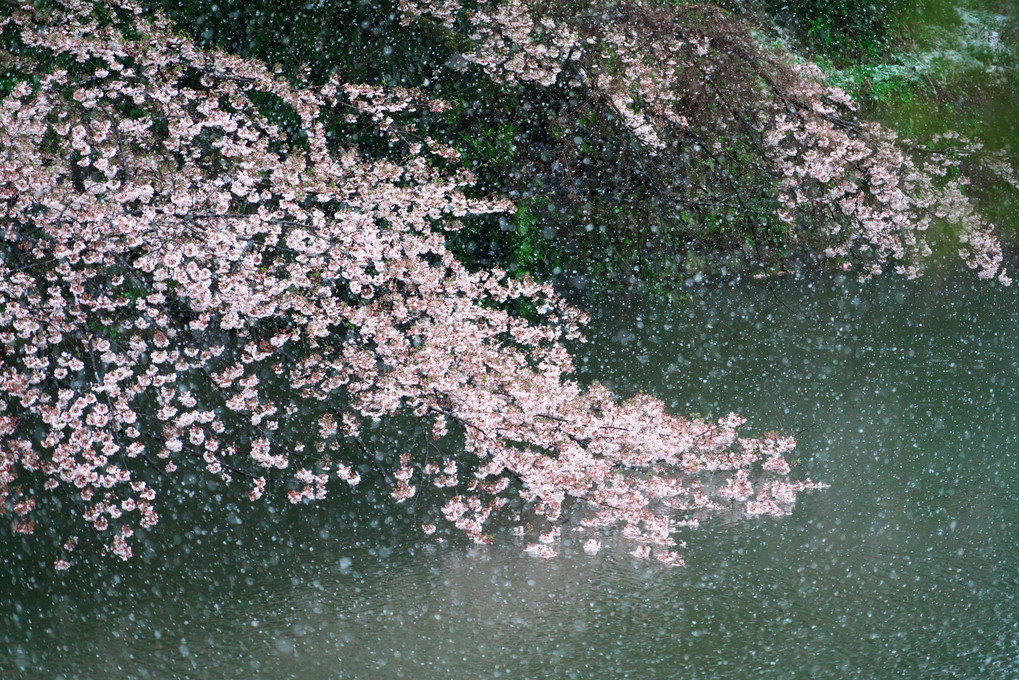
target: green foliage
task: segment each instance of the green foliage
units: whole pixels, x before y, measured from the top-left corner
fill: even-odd
[[[195,0],[148,0],[163,7],[180,26],[200,42],[275,64],[293,78],[304,72],[314,82],[338,71],[344,81],[420,87],[456,105],[440,115],[415,114],[416,132],[449,142],[461,152],[461,164],[475,173],[477,195],[500,194],[515,200],[516,214],[499,217],[473,217],[447,238],[451,248],[470,267],[496,266],[546,279],[590,281],[596,287],[639,284],[653,291],[678,286],[690,272],[704,269],[689,262],[713,253],[734,254],[765,265],[784,255],[788,236],[786,225],[775,218],[774,188],[759,170],[761,158],[752,138],[726,133],[718,149],[712,129],[701,130],[681,140],[683,150],[664,165],[635,151],[627,129],[603,101],[563,82],[546,88],[532,83],[499,84],[462,59],[460,38],[424,21],[404,27],[394,0],[369,3],[360,1],[226,0],[213,4]],[[926,73],[886,62],[890,49],[922,34],[920,17],[955,16],[954,5],[946,0],[726,0],[730,10],[763,9],[813,51],[846,88],[875,106],[883,103],[921,108],[940,87]],[[401,152],[361,123],[350,124],[339,111],[326,128],[339,146],[357,145],[362,153],[379,156]],[[737,121],[740,131],[752,135],[754,121]],[[619,67],[609,54],[603,65],[609,72]],[[945,101],[937,111],[946,112],[957,104]],[[655,4],[670,6],[691,3],[661,0]],[[297,122],[280,120],[284,128]],[[817,244],[799,243],[807,250]]]
[[[888,48],[901,38],[913,13],[925,11],[926,0],[829,0],[754,0],[752,5],[761,9],[791,31],[796,39],[814,53],[828,58],[840,65],[872,61],[881,58]]]
[[[219,47],[242,56],[257,58],[281,67],[286,74],[293,76],[304,66],[309,67],[312,80],[321,81],[335,70],[340,70],[347,81],[396,84],[418,82],[443,56],[436,48],[399,24],[396,3],[390,0],[369,3],[356,0],[303,0],[220,0],[213,4],[201,0],[153,0],[185,31],[205,47]]]
[[[1010,153],[1014,159],[1019,148],[1019,120],[1015,95],[1019,90],[1019,54],[1015,37],[1019,36],[1019,16],[1014,5],[996,0],[924,0],[902,15],[901,32],[904,37],[875,58],[838,67],[830,61],[827,65],[833,81],[849,92],[864,105],[867,116],[891,125],[902,137],[922,142],[950,130],[984,143],[989,150]],[[999,227],[1016,229],[1015,215],[1019,199],[1012,187],[982,168],[978,158],[962,158],[964,171],[972,179],[971,194],[980,200],[982,212]]]

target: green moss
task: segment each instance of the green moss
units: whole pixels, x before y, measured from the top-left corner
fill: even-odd
[[[922,4],[930,12],[910,14],[903,30],[912,38],[884,54],[880,60],[856,64],[840,70],[828,63],[833,79],[864,103],[864,115],[889,125],[902,137],[923,142],[951,130],[983,143],[989,151],[1006,151],[1014,160],[1019,152],[1019,103],[1014,95],[1019,89],[1019,51],[1008,35],[1019,35],[1019,15],[1014,7],[991,0],[969,0],[963,3],[940,0],[927,0]],[[974,181],[969,193],[978,200],[982,213],[1006,232],[1019,232],[1019,225],[1014,216],[1019,208],[1015,190],[981,167],[980,158],[963,158],[963,169]]]

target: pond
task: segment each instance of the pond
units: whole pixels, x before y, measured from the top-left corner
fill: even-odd
[[[609,540],[597,556],[587,556],[568,531],[559,559],[532,558],[508,533],[480,548],[452,536],[440,543],[417,532],[402,510],[364,496],[336,496],[316,509],[230,502],[228,497],[206,507],[184,501],[157,528],[161,543],[127,563],[84,564],[62,575],[36,565],[29,542],[7,541],[0,577],[0,678],[581,678],[1015,678],[1019,673],[1019,436],[1019,314],[1015,290],[982,284],[967,274],[932,274],[915,282],[886,277],[864,284],[842,279],[806,278],[692,288],[690,304],[669,308],[622,302],[606,306],[593,323],[579,362],[584,378],[599,377],[621,394],[639,389],[657,393],[678,413],[741,413],[757,428],[799,433],[794,477],[809,475],[832,486],[803,497],[789,518],[710,522],[683,534],[687,567],[670,567],[630,557],[627,545]]]

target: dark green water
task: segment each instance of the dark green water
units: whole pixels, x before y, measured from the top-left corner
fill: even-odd
[[[338,496],[319,508],[185,504],[166,517],[159,530],[164,544],[128,564],[108,562],[59,575],[32,566],[28,547],[13,543],[0,571],[0,677],[7,678],[839,678],[1014,678],[1019,676],[1019,297],[1019,291],[987,286],[961,274],[908,283],[888,277],[866,284],[826,280],[776,281],[776,293],[802,317],[789,312],[761,282],[698,290],[690,307],[678,310],[612,306],[593,326],[583,365],[621,391],[651,389],[681,412],[740,412],[761,428],[799,431],[799,466],[793,473],[827,481],[832,487],[804,498],[790,518],[731,522],[717,520],[685,534],[687,567],[671,568],[636,560],[611,540],[595,558],[568,543],[555,561],[529,557],[509,535],[480,550],[454,538],[438,545],[417,533],[387,504]]]

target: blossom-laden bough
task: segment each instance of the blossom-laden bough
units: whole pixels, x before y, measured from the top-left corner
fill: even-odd
[[[921,147],[880,125],[858,121],[855,102],[841,89],[826,84],[822,70],[776,47],[767,49],[738,19],[707,3],[665,8],[634,0],[575,0],[553,3],[530,0],[399,0],[405,21],[460,37],[465,60],[475,63],[497,82],[537,84],[569,91],[580,104],[572,115],[600,106],[602,120],[614,116],[631,143],[625,147],[627,162],[640,168],[640,182],[649,185],[647,209],[659,239],[689,237],[681,215],[712,214],[710,234],[735,230],[738,248],[748,241],[758,247],[780,231],[784,248],[819,254],[866,279],[889,267],[910,278],[918,276],[939,235],[958,240],[957,252],[979,277],[1009,284],[998,239],[968,197],[960,163],[975,145]],[[986,167],[1014,186],[1014,170],[990,156]]]
[[[18,76],[0,102],[0,504],[15,532],[32,533],[41,506],[56,496],[84,525],[64,546],[91,545],[127,560],[135,530],[158,522],[157,493],[172,492],[175,472],[202,469],[256,499],[282,485],[293,502],[321,498],[333,481],[356,485],[371,466],[390,482],[395,501],[410,499],[422,485],[446,495],[441,514],[476,541],[487,541],[486,521],[518,493],[538,515],[554,525],[570,500],[590,507],[584,522],[593,528],[622,525],[626,535],[672,563],[676,515],[721,506],[755,514],[783,515],[810,481],[788,482],[790,437],[740,438],[735,414],[714,422],[672,416],[657,399],[640,395],[622,403],[600,385],[584,388],[569,378],[573,368],[562,341],[579,338],[584,317],[545,286],[498,271],[469,272],[446,250],[443,234],[463,216],[506,210],[505,201],[468,198],[471,175],[446,168],[457,153],[435,140],[417,138],[406,114],[447,105],[416,91],[358,86],[335,78],[320,86],[288,82],[260,63],[198,48],[162,18],[124,1],[54,0],[45,8],[4,0],[3,38],[17,48],[0,55],[7,73]],[[393,464],[361,438],[362,425],[400,414],[417,417],[431,442]],[[371,127],[396,150],[383,160],[333,142],[323,119],[338,112]],[[435,441],[461,436],[466,454],[444,458]],[[533,311],[525,319],[510,309],[524,299]],[[552,530],[534,545],[551,555]],[[61,553],[55,565],[67,568],[71,555]]]

